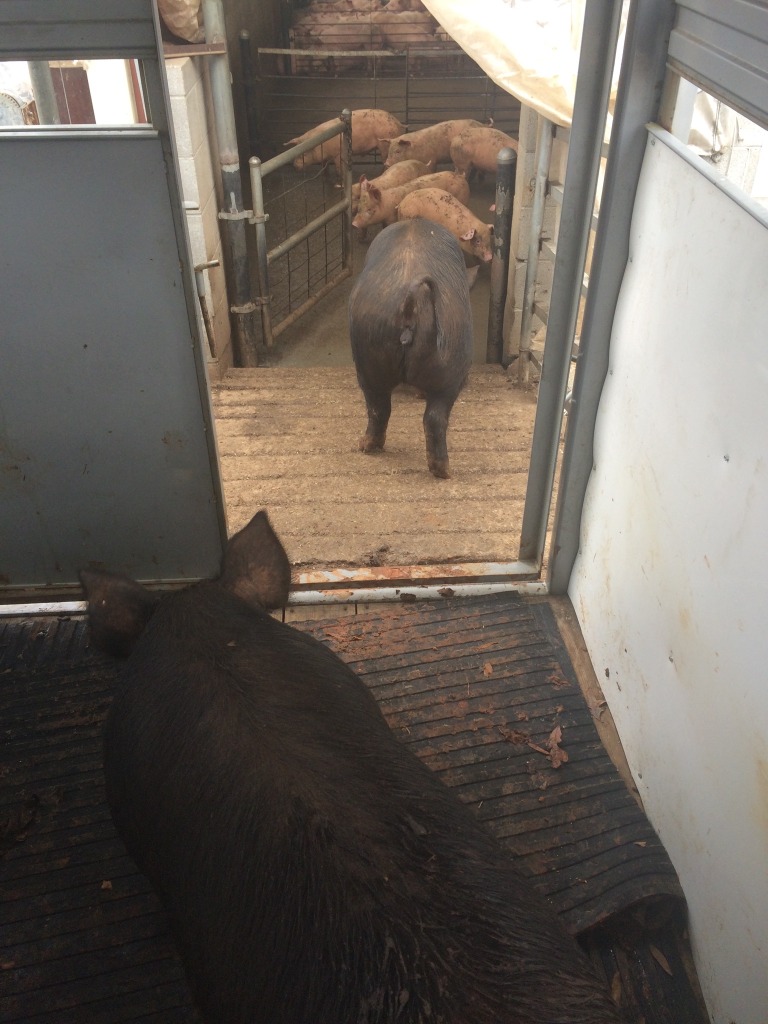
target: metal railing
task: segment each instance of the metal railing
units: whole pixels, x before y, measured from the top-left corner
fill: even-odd
[[[277,336],[311,308],[327,293],[352,273],[351,259],[352,243],[351,208],[352,189],[351,174],[351,112],[345,109],[339,118],[330,126],[314,133],[295,146],[263,163],[258,157],[252,157],[249,162],[253,209],[250,221],[256,232],[258,293],[257,304],[260,313],[264,344],[271,349]],[[266,226],[269,216],[265,209],[264,179],[271,173],[287,167],[298,157],[340,134],[342,179],[344,198],[304,224],[270,249],[268,245]],[[313,292],[309,275],[309,263],[307,259],[307,297],[297,308],[291,308],[290,295],[287,306],[288,312],[278,324],[273,322],[273,294],[270,284],[270,267],[279,259],[286,256],[337,217],[341,217],[341,270],[329,278],[325,273],[322,286]]]

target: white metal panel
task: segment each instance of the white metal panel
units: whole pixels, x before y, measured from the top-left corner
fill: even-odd
[[[764,1024],[768,997],[768,859],[768,630],[765,619],[768,602],[768,276],[768,226],[756,205],[737,205],[710,173],[651,136],[647,147],[633,219],[630,252],[611,339],[610,366],[597,420],[594,467],[584,506],[581,543],[569,590],[646,808],[679,872],[690,907],[694,949],[707,1002],[715,1023]]]

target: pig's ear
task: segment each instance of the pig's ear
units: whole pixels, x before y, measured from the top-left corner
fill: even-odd
[[[369,180],[363,175],[360,180],[360,186],[361,194],[370,190],[371,186]]]
[[[369,183],[368,188],[371,195],[375,201],[380,201],[382,196],[379,188],[372,183]]]
[[[466,233],[460,235],[461,240],[470,241],[474,236],[476,232],[474,228],[470,228]]]
[[[88,602],[88,615],[92,644],[101,650],[118,657],[127,657],[155,610],[159,598],[127,576],[100,571],[82,570],[79,574]]]
[[[226,588],[248,603],[264,609],[283,607],[287,602],[291,579],[290,561],[283,547],[272,527],[265,511],[260,510],[247,525],[229,540],[223,559],[220,581]]]

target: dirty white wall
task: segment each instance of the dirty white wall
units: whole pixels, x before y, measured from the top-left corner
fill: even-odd
[[[650,139],[634,214],[630,257],[612,334],[610,366],[597,421],[593,471],[583,512],[581,546],[569,591],[647,811],[676,866],[689,903],[694,953],[714,1024],[765,1024],[768,1014],[768,462],[768,218],[756,203],[739,206],[707,176],[657,139]]]
[[[136,123],[136,114],[129,70],[129,62],[123,59],[111,59],[107,60],[96,60],[85,62],[89,86],[96,124],[110,124],[123,125]]]
[[[218,218],[219,202],[217,196],[214,164],[217,151],[215,133],[206,108],[205,91],[203,85],[204,57],[180,57],[165,60],[174,133],[178,155],[182,193],[185,206],[193,266],[217,259],[220,265],[205,272],[206,303],[213,323],[216,359],[208,362],[213,376],[232,365],[232,343],[224,274],[221,237]],[[208,344],[203,330],[203,342],[208,355]]]

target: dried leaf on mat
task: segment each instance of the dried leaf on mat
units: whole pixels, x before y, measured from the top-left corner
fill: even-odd
[[[651,954],[657,962],[668,975],[672,977],[673,973],[672,970],[666,957],[658,948],[651,944],[649,947]]]
[[[562,739],[562,728],[558,725],[552,731],[546,743],[546,747],[542,747],[529,740],[528,745],[531,749],[548,757],[553,768],[558,768],[569,760],[567,752],[559,745]]]

